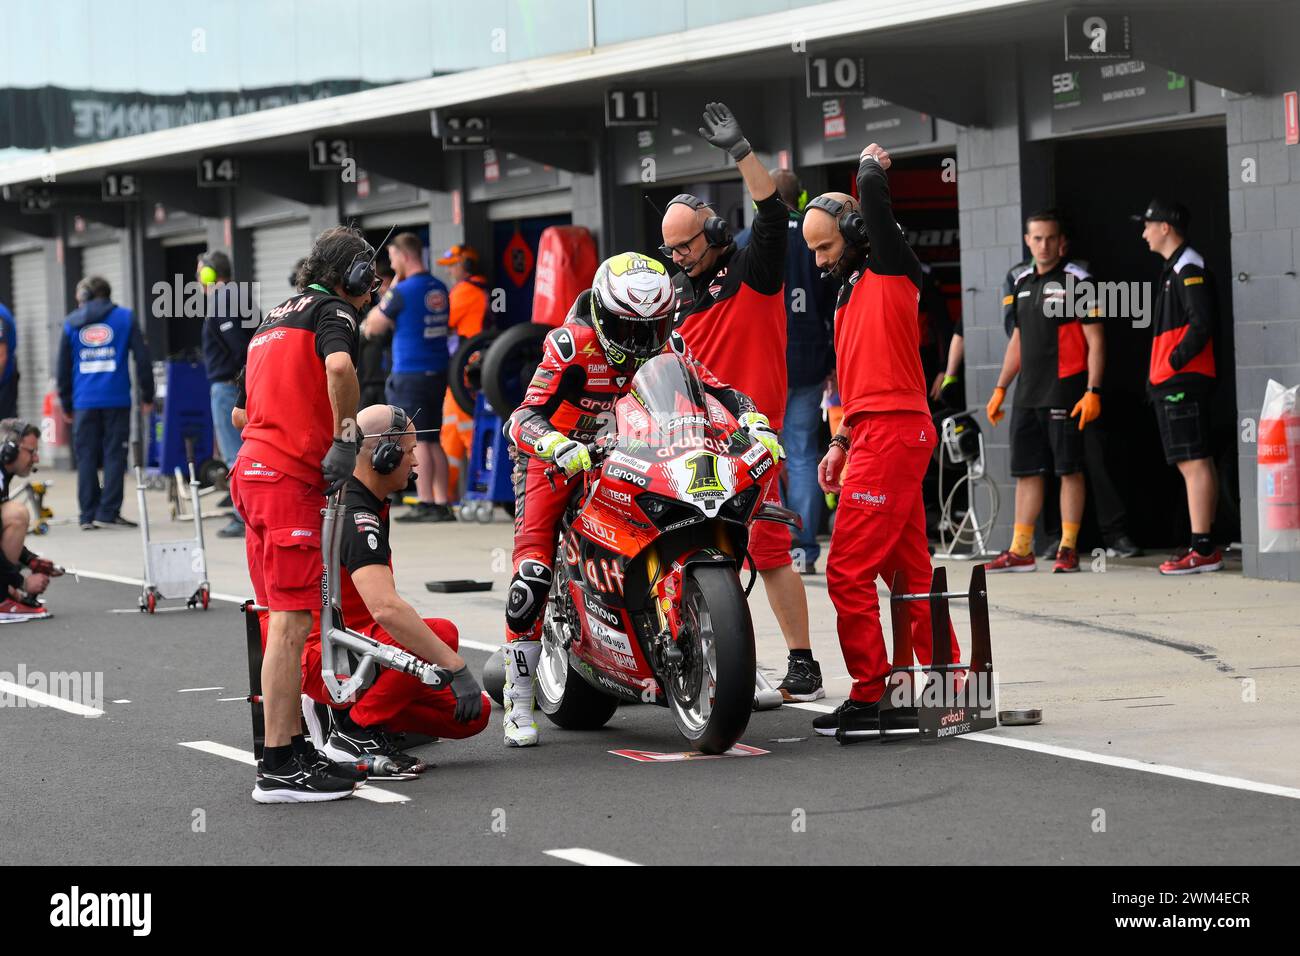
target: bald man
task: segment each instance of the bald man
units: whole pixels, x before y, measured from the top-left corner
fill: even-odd
[[[662,221],[663,252],[683,271],[676,281],[679,301],[678,331],[702,364],[720,378],[751,397],[763,422],[779,432],[783,422],[787,395],[786,352],[786,313],[783,293],[788,227],[788,209],[778,196],[773,178],[758,160],[732,112],[722,103],[707,104],[699,134],[709,143],[730,153],[757,208],[750,241],[738,250],[729,227],[706,202],[684,193],[670,201]],[[759,520],[752,527],[748,548],[789,651],[815,667],[809,645],[807,600],[801,577],[792,569],[790,528],[782,524]],[[800,701],[824,696],[820,674],[810,671],[794,691]],[[778,499],[778,482],[771,482],[771,500]],[[783,697],[792,699],[784,681]]]
[[[835,314],[835,351],[844,418],[818,471],[822,490],[841,496],[827,566],[827,588],[837,612],[837,628],[848,671],[854,682],[849,698],[835,711],[813,721],[816,733],[858,735],[878,732],[879,708],[890,666],[880,621],[875,579],[882,577],[890,586],[897,571],[908,593],[928,592],[931,576],[921,483],[937,443],[919,351],[918,305],[922,281],[921,265],[893,217],[886,172],[891,157],[874,142],[862,151],[858,179],[859,203],[845,193],[826,193],[809,203],[802,233],[820,268],[843,279]],[[925,665],[931,660],[930,616],[928,602],[908,602],[912,639],[917,658]],[[960,660],[954,632],[949,628],[953,662]]]

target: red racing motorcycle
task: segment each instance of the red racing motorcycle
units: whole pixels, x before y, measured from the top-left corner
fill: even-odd
[[[554,580],[544,617],[541,658],[535,685],[538,706],[554,724],[567,729],[597,729],[607,722],[621,702],[666,705],[682,735],[699,751],[715,755],[731,748],[745,731],[754,702],[755,660],[753,626],[740,574],[753,520],[773,520],[799,526],[795,513],[763,501],[778,472],[769,452],[745,432],[689,366],[674,354],[653,357],[636,373],[631,390],[615,404],[607,433],[591,449],[598,466],[585,473],[561,522]]]

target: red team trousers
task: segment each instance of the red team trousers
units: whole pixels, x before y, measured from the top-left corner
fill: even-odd
[[[419,733],[446,739],[461,739],[477,735],[487,725],[491,712],[491,700],[484,693],[482,713],[477,721],[462,724],[454,719],[455,697],[448,688],[433,689],[410,675],[381,668],[373,684],[361,694],[350,710],[351,720],[364,727],[381,726],[385,731]],[[317,703],[335,706],[321,678],[321,647],[318,626],[315,621],[303,652],[303,690]],[[458,629],[450,620],[425,617],[424,622],[453,652],[458,650],[459,640]],[[401,646],[377,624],[373,623],[357,631],[382,643]]]
[[[929,415],[905,410],[901,412],[864,413],[852,423],[852,440],[845,469],[826,571],[827,587],[837,612],[838,635],[849,674],[855,680],[849,698],[870,703],[883,697],[890,662],[881,624],[876,579],[882,576],[888,586],[899,571],[907,593],[929,592],[932,574],[922,496],[922,480],[936,445],[936,430]],[[931,662],[931,618],[927,601],[907,602],[914,653],[922,666]],[[961,660],[955,633],[949,626],[953,662]]]

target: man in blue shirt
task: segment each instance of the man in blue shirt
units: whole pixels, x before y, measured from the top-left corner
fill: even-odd
[[[362,332],[368,338],[392,332],[391,360],[393,369],[386,383],[387,402],[403,409],[418,429],[416,488],[418,504],[394,520],[399,522],[455,520],[447,505],[448,485],[447,458],[438,441],[449,361],[448,343],[449,297],[447,287],[427,271],[422,241],[411,232],[396,235],[387,248],[396,279],[363,323]]]
[[[147,416],[152,410],[154,383],[148,348],[130,310],[111,302],[111,286],[102,276],[90,276],[78,283],[76,293],[79,307],[66,318],[60,340],[58,364],[58,388],[65,420],[73,425],[73,445],[78,467],[78,494],[81,530],[118,525],[134,527],[135,523],[120,515],[129,436],[132,395],[128,355],[134,360],[142,412]],[[97,471],[103,467],[103,489]]]
[[[209,390],[210,407],[221,458],[232,473],[241,445],[240,430],[233,425],[231,413],[236,403],[238,389],[237,380],[246,362],[248,344],[260,318],[252,308],[245,308],[232,281],[231,259],[218,249],[200,255],[197,266],[197,279],[204,286],[206,311],[201,332],[202,349]],[[242,519],[236,511],[228,524],[216,533],[221,537],[245,537],[245,527]]]
[[[0,381],[0,420],[17,417],[17,384],[18,386],[16,327],[12,313],[0,302]]]

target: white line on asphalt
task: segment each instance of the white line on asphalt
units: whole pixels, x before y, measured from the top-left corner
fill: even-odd
[[[579,848],[568,848],[543,851],[546,855],[584,866],[642,866],[637,863],[589,849]]]
[[[69,573],[92,579],[143,587],[143,583],[140,579],[100,572],[96,572],[79,569],[68,569]],[[465,639],[460,639],[460,646],[470,649],[488,652],[494,652],[500,649],[501,644],[493,644]],[[209,597],[214,600],[238,604],[242,604],[248,598],[239,596],[217,592],[212,592]],[[137,613],[139,609],[122,609],[117,613]],[[168,608],[163,610],[189,610],[186,608]]]
[[[178,745],[234,760],[254,767],[257,761],[253,754],[235,747],[211,741],[201,740],[202,741],[180,742]],[[402,803],[410,801],[410,797],[395,792],[374,787],[368,784],[356,790],[354,794],[358,798],[378,803]]]
[[[1150,763],[1130,758],[1107,755],[1049,744],[1028,741],[982,732],[962,735],[958,738],[1036,752],[1075,760],[1172,777],[1180,779],[1300,800],[1300,789],[1154,763]]]
[[[36,705],[52,707],[75,715],[92,718],[96,718],[104,714],[103,710],[72,701],[6,680],[0,679],[0,693],[13,695],[24,698]]]
[[[212,687],[199,687],[179,689],[177,692],[182,693],[195,692],[212,691],[224,689],[222,686],[214,686]]]
[[[236,701],[249,702],[248,697],[236,697],[218,698],[217,701],[220,702],[227,702]]]
[[[118,704],[128,704],[132,702],[130,699],[116,699],[111,702]]]
[[[831,713],[836,709],[829,705],[820,704],[813,702],[788,702],[783,704],[784,707],[794,708],[826,713]]]
[[[77,576],[84,577],[94,580],[100,580],[115,583],[127,584],[143,588],[143,581],[137,578],[83,569],[68,568],[67,572]],[[210,592],[210,599],[239,604],[243,603],[246,599],[245,597],[217,592]]]

